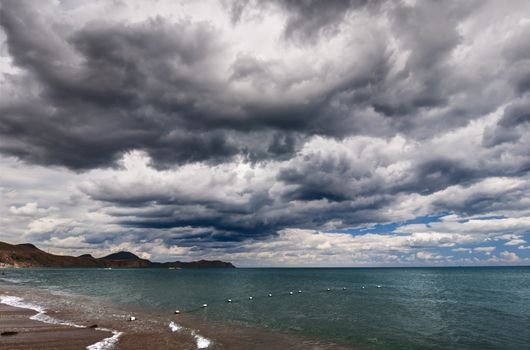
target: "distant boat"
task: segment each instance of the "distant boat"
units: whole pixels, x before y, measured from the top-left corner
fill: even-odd
[[[112,270],[112,268],[110,267],[106,267],[108,268],[104,268],[104,270]]]
[[[169,270],[182,269],[180,267],[170,267],[168,268]]]

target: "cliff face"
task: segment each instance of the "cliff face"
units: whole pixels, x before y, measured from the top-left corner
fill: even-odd
[[[45,252],[30,244],[11,245],[0,241],[0,267],[48,267],[105,268],[109,267],[116,268],[218,268],[235,268],[232,264],[228,262],[203,260],[194,262],[179,262],[159,263],[140,258],[129,252],[121,252],[109,255],[102,258],[95,258],[88,254],[77,257],[56,255]]]

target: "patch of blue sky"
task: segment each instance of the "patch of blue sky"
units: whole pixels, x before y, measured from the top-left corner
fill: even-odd
[[[454,260],[465,258],[472,258],[476,257],[480,259],[486,259],[492,256],[497,256],[504,252],[511,252],[515,253],[522,258],[528,258],[530,255],[530,249],[520,248],[528,246],[528,244],[507,245],[507,239],[499,239],[491,238],[493,239],[488,239],[483,242],[459,245],[455,245],[451,247],[430,247],[428,250],[444,256],[453,256]],[[521,236],[526,242],[530,242],[530,233],[522,234]]]
[[[450,246],[434,245],[425,245],[414,247],[408,252],[392,251],[393,254],[402,258],[406,258],[411,255],[413,256],[420,251],[425,251],[439,257],[442,265],[471,265],[475,264],[484,265],[499,263],[498,261],[490,261],[490,259],[497,259],[502,258],[502,254],[507,252],[516,254],[522,259],[526,259],[530,258],[530,232],[514,234],[527,242],[525,243],[511,245],[507,244],[511,238],[505,237],[494,237],[486,238],[481,242],[476,242],[465,244],[460,244],[456,243]],[[429,227],[431,223],[441,222],[445,216],[453,214],[449,212],[443,212],[424,216],[419,216],[413,219],[409,220],[342,229],[335,229],[324,231],[328,233],[347,233],[355,236],[369,234],[381,234],[406,235],[409,233],[403,232],[398,232],[400,227],[413,224],[423,224]],[[500,215],[493,215],[489,216],[479,216],[467,218],[457,221],[464,224],[470,220],[495,220],[504,219],[507,217]],[[382,257],[380,262],[377,258],[374,262],[384,265],[387,263]],[[417,264],[423,260],[414,259],[410,262],[413,265]],[[506,235],[513,235],[513,232],[506,232]]]
[[[428,227],[430,223],[436,222],[440,222],[442,217],[448,215],[447,211],[442,213],[434,214],[424,216],[420,216],[410,220],[380,224],[377,224],[369,226],[365,226],[355,227],[343,229],[335,229],[324,231],[327,233],[348,233],[355,236],[357,235],[370,234],[381,234],[392,233],[398,228],[402,226],[413,224],[426,224]]]

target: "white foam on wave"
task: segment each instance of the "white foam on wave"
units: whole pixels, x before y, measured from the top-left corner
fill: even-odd
[[[182,330],[183,328],[183,327],[177,324],[172,321],[169,324],[169,328],[170,328],[172,332],[176,332]]]
[[[204,349],[210,347],[210,346],[213,342],[209,339],[198,334],[195,330],[191,330],[191,334],[193,337],[196,343],[197,348],[200,349]],[[171,321],[169,324],[169,328],[170,328],[172,332],[178,332],[183,331],[184,327],[175,323],[175,322]]]
[[[23,282],[22,280],[16,278],[2,277],[1,276],[0,280],[4,280],[3,281],[15,284],[19,284]]]
[[[38,313],[30,317],[30,319],[50,324],[62,325],[79,328],[84,328],[86,327],[74,323],[57,319],[46,314],[45,310],[42,306],[26,302],[22,298],[14,296],[2,295],[0,298],[0,303],[1,303],[15,307],[29,309],[36,311]],[[104,328],[97,328],[95,330],[111,332],[112,336],[104,339],[94,344],[88,346],[86,350],[107,350],[112,349],[118,340],[122,333],[117,331]]]
[[[44,314],[45,310],[43,307],[23,301],[23,299],[19,297],[6,295],[2,295],[4,296],[0,296],[0,303],[1,303],[15,307],[29,309],[33,310],[38,312],[39,313],[31,317],[31,319],[34,319],[34,317],[40,314]]]
[[[97,330],[104,331],[112,332],[112,336],[104,339],[87,347],[87,350],[105,350],[112,349],[115,345],[118,342],[119,338],[123,333],[118,331],[104,328],[96,328]]]
[[[198,334],[194,331],[192,331],[192,334],[196,342],[197,348],[200,349],[204,349],[209,347],[212,343],[213,342],[209,339],[202,336]]]
[[[0,302],[14,307],[29,309],[36,311],[38,313],[30,317],[30,319],[46,323],[53,324],[62,325],[80,328],[84,328],[85,327],[69,322],[60,320],[51,316],[47,315],[44,308],[38,305],[26,302],[22,298],[14,296],[0,296]]]
[[[85,328],[84,326],[78,325],[74,323],[57,319],[48,315],[43,312],[41,312],[37,314],[30,317],[30,319],[35,320],[46,323],[53,324],[61,325],[79,328]]]

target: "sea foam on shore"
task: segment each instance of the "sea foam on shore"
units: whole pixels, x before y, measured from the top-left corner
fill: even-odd
[[[209,347],[212,345],[212,341],[209,339],[204,337],[199,334],[194,330],[191,330],[190,334],[194,339],[196,343],[197,348],[200,349],[204,349]],[[186,328],[179,325],[172,321],[169,324],[169,328],[170,328],[172,332],[179,332]]]
[[[212,343],[211,340],[204,337],[198,334],[194,331],[192,331],[192,335],[193,335],[198,349],[203,349],[208,348],[211,344]]]
[[[112,349],[117,342],[118,342],[119,338],[123,333],[118,331],[104,328],[95,328],[98,330],[112,332],[113,335],[102,340],[94,344],[88,346],[86,350],[105,350]]]
[[[80,328],[84,328],[86,327],[74,323],[57,319],[46,314],[46,310],[42,306],[27,302],[21,298],[16,296],[2,295],[0,298],[0,303],[19,308],[30,309],[35,311],[38,313],[30,317],[30,319],[50,324],[54,324]],[[122,333],[118,331],[104,328],[96,328],[96,330],[102,331],[111,332],[113,336],[104,339],[87,347],[88,350],[107,350],[112,349],[117,342]]]

